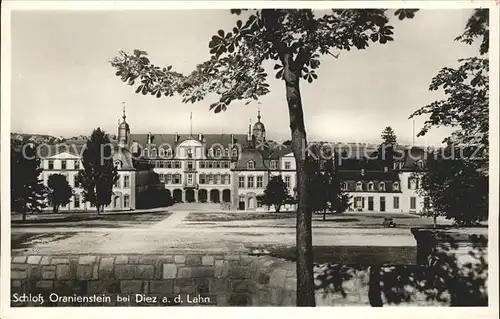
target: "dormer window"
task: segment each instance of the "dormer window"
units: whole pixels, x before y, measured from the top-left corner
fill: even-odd
[[[379,185],[379,190],[381,191],[385,191],[385,182],[380,182]]]
[[[368,191],[374,191],[374,183],[373,182],[369,182],[368,185]]]
[[[159,148],[158,153],[159,157],[163,158],[165,155],[165,150],[163,148]]]
[[[189,148],[185,151],[187,151],[187,156],[188,158],[192,158],[193,154],[192,153],[192,149]]]
[[[417,166],[420,168],[423,168],[424,164],[423,166],[423,161],[422,160],[418,160],[417,162]]]
[[[252,171],[255,167],[255,165],[253,161],[248,161],[247,164],[247,169],[252,169]]]
[[[156,148],[152,148],[151,151],[151,157],[156,157],[157,155],[157,149]]]
[[[393,190],[395,191],[399,191],[400,187],[399,188],[399,184],[398,182],[394,182],[393,185]]]
[[[115,168],[120,169],[122,168],[122,164],[121,161],[118,160],[114,162],[114,164]]]
[[[362,182],[360,181],[359,180],[356,184],[356,191],[360,191],[364,190],[362,188]]]
[[[225,157],[229,157],[229,150],[230,149],[226,148],[224,154]]]
[[[215,151],[215,157],[217,158],[221,158],[221,149],[219,148],[218,147]]]
[[[172,156],[172,149],[167,149],[166,152],[166,156],[167,158],[171,158]]]
[[[238,155],[238,150],[235,148],[233,148],[232,153],[232,157],[237,157]]]
[[[208,153],[209,157],[213,157],[214,150],[211,148],[208,150]]]
[[[277,169],[277,162],[273,160],[273,161],[270,162],[270,168],[274,170],[275,169]]]
[[[348,185],[347,182],[343,182],[342,185],[342,190],[346,191],[348,189]]]

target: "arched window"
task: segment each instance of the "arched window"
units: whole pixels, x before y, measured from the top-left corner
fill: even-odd
[[[374,191],[374,183],[373,182],[369,182],[368,185],[368,191]]]
[[[163,158],[165,155],[165,150],[164,148],[160,148],[159,147],[158,152],[159,157]]]
[[[122,162],[120,160],[116,160],[114,163],[115,168],[117,169],[121,169],[122,167]]]
[[[238,156],[238,152],[237,148],[233,148],[232,153],[232,157],[237,157]]]
[[[379,185],[379,190],[381,191],[385,191],[385,182],[380,182]]]
[[[356,191],[360,191],[364,190],[362,188],[362,182],[360,181],[359,180],[356,184]]]
[[[222,184],[221,174],[217,174],[215,180],[215,184]]]
[[[226,148],[224,154],[225,157],[229,157],[229,150],[230,149]]]
[[[398,182],[394,182],[393,185],[393,190],[395,191],[399,191],[400,187],[399,188],[399,184]]]
[[[219,148],[218,147],[215,151],[215,157],[217,158],[221,158],[221,149]]]
[[[205,184],[206,182],[206,175],[203,173],[199,175],[199,183],[201,184]]]
[[[348,189],[348,185],[347,182],[343,182],[342,185],[342,190],[346,191]]]
[[[171,158],[172,156],[172,148],[171,150],[170,148],[166,150],[166,156],[167,158]]]
[[[420,168],[423,168],[424,164],[423,166],[423,161],[422,160],[418,160],[417,162],[417,166]]]
[[[213,157],[214,151],[211,147],[208,151],[208,153],[209,157]]]
[[[151,157],[156,157],[157,155],[157,149],[156,148],[152,148],[151,151]]]
[[[208,177],[208,184],[213,184],[214,180],[214,176],[213,174],[209,174]]]
[[[247,169],[254,169],[255,167],[254,162],[252,161],[248,161],[247,164]]]

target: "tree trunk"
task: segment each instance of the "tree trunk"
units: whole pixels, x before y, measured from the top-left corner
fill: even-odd
[[[26,221],[27,213],[28,212],[24,211],[22,213],[22,220],[25,221]]]
[[[437,216],[435,215],[433,215],[433,228],[437,228]]]
[[[53,213],[57,213],[58,211],[58,205],[54,205],[53,208]]]
[[[313,269],[312,239],[311,222],[311,212],[308,206],[308,197],[307,188],[309,180],[309,173],[306,165],[308,158],[306,137],[299,83],[300,75],[300,69],[297,68],[290,53],[283,54],[284,77],[286,90],[286,97],[289,111],[291,135],[291,144],[296,162],[298,199],[296,232],[297,280],[297,306],[315,306],[315,299]]]
[[[323,221],[326,221],[326,209],[324,209],[323,212]]]
[[[281,205],[276,204],[275,207],[275,212],[278,213],[280,212]]]
[[[101,205],[97,204],[96,203],[97,215],[100,215],[100,206]]]

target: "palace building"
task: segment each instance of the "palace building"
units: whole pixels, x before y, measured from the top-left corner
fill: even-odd
[[[289,144],[266,140],[266,129],[258,110],[257,123],[248,126],[247,134],[166,134],[160,133],[132,134],[124,112],[118,127],[117,138],[112,140],[114,152],[113,159],[120,177],[114,186],[112,202],[104,210],[131,210],[143,207],[146,203],[141,203],[141,195],[152,189],[163,188],[177,202],[208,203],[220,203],[221,209],[234,210],[267,210],[273,208],[263,207],[257,200],[257,196],[263,193],[269,180],[276,175],[281,175],[289,190],[290,196],[295,196],[296,182],[295,160]],[[388,167],[381,161],[363,159],[359,154],[370,154],[374,151],[360,144],[335,144],[333,148],[347,154],[338,168],[343,188],[352,198],[351,209],[361,211],[379,211],[409,213],[418,213],[424,201],[417,195],[418,180],[413,172],[419,172],[424,156],[424,150],[420,148],[405,148],[400,150],[401,156]],[[45,154],[41,154],[43,167],[42,178],[46,184],[49,174],[62,173],[66,176],[75,193],[70,203],[60,210],[85,210],[92,209],[89,203],[83,201],[80,189],[75,180],[78,170],[82,168],[81,156],[86,140],[67,141],[65,149],[53,144],[45,148]]]

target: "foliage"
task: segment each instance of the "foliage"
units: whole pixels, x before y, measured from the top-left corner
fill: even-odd
[[[33,144],[24,144],[16,140],[11,140],[11,193],[11,211],[20,212],[23,216],[24,221],[28,212],[33,213],[40,213],[46,206],[45,200],[46,196],[46,190],[42,180],[39,177],[42,170],[40,166],[41,161]]]
[[[391,126],[387,126],[383,131],[381,135],[383,145],[391,146],[395,146],[397,143],[397,138]]]
[[[448,219],[452,219],[459,225],[471,225],[488,219],[488,204],[489,200],[488,191],[488,177],[482,173],[481,168],[485,162],[483,161],[465,161],[452,155],[452,152],[458,153],[460,151],[455,148],[448,147],[443,151],[437,151],[429,155],[425,165],[425,172],[420,179],[420,186],[417,191],[424,198],[428,198],[424,202],[423,214],[430,217],[444,216]]]
[[[489,46],[489,28],[488,9],[476,9],[468,21],[464,33],[455,40],[471,45],[478,37],[481,41],[479,52],[482,57],[471,57],[459,60],[461,64],[457,69],[445,67],[433,78],[429,90],[443,89],[447,99],[434,102],[417,110],[410,117],[425,115],[430,115],[418,136],[424,136],[432,127],[447,126],[456,128],[452,135],[444,140],[447,145],[445,149],[434,152],[428,160],[422,178],[419,193],[426,198],[424,205],[424,214],[432,217],[443,215],[453,220],[460,225],[469,225],[488,218],[488,199],[489,103],[489,60],[487,55]]]
[[[309,187],[310,197],[310,206],[313,211],[319,212],[323,212],[323,219],[326,219],[326,212],[335,213],[337,214],[345,212],[350,206],[350,196],[342,190],[342,181],[338,173],[336,164],[334,166],[335,158],[331,158],[323,162],[323,167],[322,169],[318,162],[311,162],[314,172],[312,175]]]
[[[382,142],[379,146],[378,151],[378,159],[385,163],[384,166],[388,167],[392,167],[394,160],[397,155],[396,146],[397,148],[397,137],[394,131],[391,126],[387,126],[382,132],[381,136]]]
[[[113,155],[113,147],[105,133],[98,127],[92,134],[86,145],[82,158],[83,168],[76,177],[77,181],[83,189],[83,198],[95,206],[98,214],[104,206],[110,204],[113,193],[112,189],[114,184],[118,178],[117,168],[113,164],[112,153]]]
[[[461,65],[457,68],[444,67],[432,80],[428,90],[434,91],[442,89],[447,98],[422,107],[413,113],[410,118],[425,115],[430,116],[417,136],[423,136],[433,127],[445,126],[457,128],[455,132],[443,141],[448,144],[473,145],[479,145],[482,149],[479,155],[484,158],[488,158],[489,110],[489,60],[487,55],[489,46],[489,9],[476,9],[474,13],[469,19],[463,34],[455,39],[470,45],[477,39],[481,39],[480,52],[481,57],[471,57],[460,59]]]
[[[276,176],[273,176],[269,181],[262,195],[257,196],[257,200],[263,204],[267,206],[274,206],[276,212],[279,212],[282,205],[289,199],[288,190],[287,186],[280,175]]]
[[[65,175],[59,174],[53,174],[49,176],[47,184],[48,188],[48,196],[49,202],[53,207],[53,212],[57,213],[60,206],[63,206],[69,203],[73,193],[72,189],[67,180]]]

